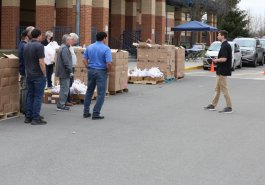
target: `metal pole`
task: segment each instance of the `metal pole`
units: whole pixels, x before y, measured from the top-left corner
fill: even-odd
[[[80,0],[76,0],[76,33],[79,37],[80,38]],[[79,38],[78,41],[77,45],[80,45],[80,40]]]

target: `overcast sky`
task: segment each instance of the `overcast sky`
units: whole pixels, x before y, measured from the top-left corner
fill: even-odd
[[[245,10],[250,11],[250,14],[254,16],[264,16],[265,14],[265,0],[241,0],[241,2],[239,4],[239,8]]]

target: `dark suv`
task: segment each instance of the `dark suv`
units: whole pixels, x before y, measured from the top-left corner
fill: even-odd
[[[240,47],[242,55],[242,62],[248,64],[253,65],[251,66],[256,67],[259,63],[259,65],[263,65],[264,63],[264,55],[263,53],[264,49],[263,49],[259,40],[260,39],[254,38],[237,38],[233,40],[240,46]]]
[[[261,44],[262,49],[263,47],[264,60],[265,58],[265,38],[264,37],[259,39]]]

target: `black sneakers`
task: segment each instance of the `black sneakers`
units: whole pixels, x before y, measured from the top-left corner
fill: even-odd
[[[216,110],[214,105],[210,104],[207,106],[203,108],[206,110],[215,111]]]
[[[38,120],[33,119],[31,123],[31,125],[44,125],[48,123],[42,119],[36,119]]]
[[[104,119],[104,116],[92,116],[92,120],[97,120]]]
[[[65,106],[63,107],[57,107],[57,111],[69,111],[71,109],[69,107]]]
[[[83,118],[87,118],[91,117],[91,113],[84,113],[83,116]]]
[[[218,112],[220,113],[232,113],[233,112],[231,107],[226,107],[222,110]]]

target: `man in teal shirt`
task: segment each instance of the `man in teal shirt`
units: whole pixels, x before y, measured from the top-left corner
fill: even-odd
[[[86,49],[83,56],[83,62],[88,69],[88,78],[87,89],[84,103],[84,107],[83,118],[87,118],[91,116],[90,110],[90,106],[93,94],[96,87],[97,85],[97,88],[98,94],[96,103],[93,110],[92,118],[93,120],[104,119],[104,116],[101,116],[100,113],[102,107],[104,103],[105,96],[107,84],[107,75],[111,68],[112,56],[110,48],[107,46],[105,44],[107,40],[107,34],[104,32],[98,32],[96,36],[97,40],[94,44],[92,44],[86,48]]]

